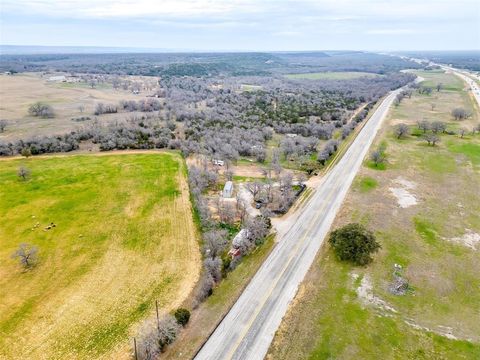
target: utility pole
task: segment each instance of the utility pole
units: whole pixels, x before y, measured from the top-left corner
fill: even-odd
[[[138,360],[137,348],[136,343],[136,339],[134,336],[134,346],[135,360]]]
[[[157,299],[155,302],[156,306],[156,310],[157,322],[157,328],[160,333],[160,327],[159,316],[158,301]]]

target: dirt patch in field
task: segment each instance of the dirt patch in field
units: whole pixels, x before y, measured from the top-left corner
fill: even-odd
[[[397,311],[385,301],[377,296],[373,294],[373,285],[368,275],[364,275],[361,280],[359,286],[355,289],[358,297],[364,305],[370,305],[375,307],[381,310],[390,312],[397,313]],[[359,275],[355,273],[352,273],[351,276],[353,280],[357,280],[359,277]]]
[[[417,200],[414,194],[413,195],[410,191],[416,188],[416,183],[412,182],[399,177],[394,180],[393,183],[399,186],[395,187],[390,187],[389,189],[392,194],[396,197],[398,205],[402,208],[407,208],[417,204]]]
[[[460,237],[448,238],[447,240],[457,243],[461,244],[473,250],[477,250],[478,249],[478,245],[480,245],[480,234],[473,231],[469,229],[466,229],[466,231],[464,235]]]

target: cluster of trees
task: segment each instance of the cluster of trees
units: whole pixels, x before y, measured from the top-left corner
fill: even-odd
[[[154,98],[148,98],[146,99],[142,99],[137,101],[133,100],[124,100],[120,101],[120,106],[124,111],[131,112],[137,111],[144,112],[148,112],[159,111],[162,107],[162,103],[158,99]]]
[[[423,137],[426,142],[430,145],[435,146],[440,140],[439,133],[447,133],[447,124],[441,121],[436,121],[430,122],[423,120],[417,123],[418,128],[423,132]]]
[[[152,360],[157,359],[160,353],[164,351],[166,346],[174,342],[181,328],[181,324],[179,324],[175,317],[169,314],[167,314],[155,319],[151,318],[143,322],[138,334],[138,340],[135,341],[134,350],[134,358],[141,360]]]
[[[28,113],[32,116],[44,118],[52,118],[54,117],[54,113],[53,108],[49,105],[41,102],[37,102],[29,106]]]
[[[417,128],[421,131],[423,135],[423,139],[430,145],[435,146],[440,140],[440,134],[447,134],[451,135],[458,134],[463,138],[466,133],[467,133],[467,129],[461,128],[456,131],[451,130],[447,130],[447,124],[442,121],[431,121],[423,120],[417,122]],[[407,124],[401,123],[394,127],[394,132],[397,138],[400,139],[410,134],[410,128]],[[472,134],[475,134],[476,131],[480,132],[480,124],[471,129]],[[377,161],[373,157],[379,159],[382,157],[375,155],[374,157],[375,151],[371,158],[377,165]]]
[[[404,98],[411,98],[413,91],[412,89],[408,89],[403,91],[402,91],[398,94],[397,94],[393,104],[396,106],[398,106]]]
[[[424,86],[419,86],[418,88],[418,92],[421,94],[429,95],[433,92],[433,88],[432,87]]]
[[[165,123],[161,123],[154,121],[131,119],[127,121],[114,123],[104,126],[96,126],[90,134],[93,143],[99,144],[100,150],[105,151],[117,149],[119,150],[132,149],[143,149],[166,148],[170,146],[175,149],[176,145],[171,141],[174,137],[171,130],[167,127]]]
[[[118,111],[118,107],[115,105],[109,104],[97,103],[97,104],[94,111],[94,115],[100,115],[104,114],[117,113]]]
[[[208,169],[205,163],[202,168],[194,166],[189,167],[189,183],[195,209],[200,222],[203,234],[203,241],[204,271],[196,290],[194,307],[196,306],[213,293],[213,288],[225,275],[229,271],[233,270],[243,256],[248,254],[255,246],[260,244],[268,233],[271,225],[268,217],[264,216],[253,218],[249,217],[246,212],[246,207],[239,198],[236,207],[229,210],[222,209],[228,213],[232,211],[231,217],[220,213],[219,220],[215,220],[211,212],[206,198],[203,194],[209,189],[215,189],[218,181],[218,172]],[[245,236],[238,243],[233,245],[240,249],[240,254],[232,260],[227,252],[231,244],[231,239],[228,233],[222,226],[233,226],[236,218],[239,218],[244,229]]]
[[[222,75],[227,76],[259,75],[270,76],[277,74],[304,72],[333,71],[360,71],[384,74],[407,68],[417,68],[421,66],[396,57],[360,52],[299,52],[293,53],[171,53],[105,54],[84,54],[0,55],[0,71],[24,72],[29,71],[44,71],[48,70],[92,74],[100,75],[105,74],[159,76],[164,77],[174,77],[189,76],[196,77]]]
[[[324,146],[322,150],[318,153],[317,160],[323,165],[325,165],[325,162],[329,160],[332,155],[337,151],[339,143],[337,140],[332,139],[327,142]]]
[[[25,140],[21,140],[9,142],[0,142],[0,156],[9,156],[19,154],[21,154],[24,149],[27,149],[31,155],[36,155],[45,153],[64,152],[72,151],[78,149],[80,141],[87,138],[81,136],[81,134],[74,132],[63,135],[43,137],[37,137]]]
[[[137,101],[122,101],[119,108],[127,111],[142,111],[147,112],[161,110],[158,114],[116,122],[102,127],[95,122],[74,132],[60,136],[30,139],[9,143],[0,143],[0,155],[13,155],[28,147],[34,155],[49,152],[62,152],[76,150],[82,140],[90,140],[99,145],[101,150],[162,148],[181,149],[185,156],[191,153],[203,153],[216,158],[235,161],[241,156],[252,156],[262,163],[266,158],[265,142],[273,137],[274,132],[299,135],[294,138],[286,136],[280,147],[286,157],[297,160],[299,165],[311,174],[320,164],[311,160],[310,155],[315,152],[319,140],[330,140],[335,128],[342,128],[342,138],[346,137],[366,115],[377,99],[390,89],[403,85],[413,78],[408,74],[390,74],[379,78],[363,78],[350,81],[325,81],[289,80],[282,77],[266,78],[262,77],[216,78],[172,77],[159,80],[159,90],[165,98],[162,102],[155,98]],[[335,151],[338,144],[330,142],[319,154],[319,162],[324,163]],[[97,104],[96,114],[117,112],[119,107],[114,105]],[[370,101],[367,107],[357,115],[353,121],[347,123],[352,110],[364,101]],[[242,82],[258,86],[261,90],[250,92],[240,90]],[[184,122],[184,135],[175,137],[175,121]]]
[[[235,160],[242,156],[255,156],[260,162],[266,159],[265,142],[271,138],[274,132],[300,135],[295,139],[285,140],[281,147],[284,153],[300,159],[300,163],[307,163],[305,157],[314,152],[319,139],[331,139],[334,129],[342,127],[344,137],[351,131],[356,123],[347,123],[352,111],[364,102],[376,100],[386,92],[412,80],[412,76],[407,74],[390,74],[381,77],[356,79],[343,81],[328,81],[290,80],[283,77],[266,78],[257,76],[200,78],[192,77],[171,77],[158,80],[158,90],[164,97],[162,101],[152,97],[138,101],[121,101],[120,106],[98,103],[94,114],[114,113],[120,110],[130,111],[159,112],[146,117],[149,121],[138,119],[122,121],[106,126],[96,124],[59,137],[35,138],[11,144],[0,143],[0,154],[7,155],[17,153],[26,146],[32,147],[32,154],[76,150],[80,141],[90,139],[99,144],[102,150],[137,148],[155,148],[169,147],[182,150],[185,155],[192,153],[202,153],[226,160]],[[183,122],[185,130],[181,137],[174,137],[175,121]],[[241,91],[244,83],[255,85],[261,90],[255,91]],[[366,114],[362,112],[356,117],[357,122]]]
[[[0,156],[8,156],[22,153],[26,148],[33,155],[48,153],[63,152],[69,152],[78,149],[81,141],[90,140],[95,144],[99,144],[100,150],[105,151],[110,150],[167,148],[168,147],[176,149],[181,147],[179,143],[174,141],[174,136],[170,127],[168,127],[169,123],[141,118],[133,118],[125,121],[102,125],[96,123],[63,135],[39,137],[34,137],[29,139],[6,142],[0,142]]]

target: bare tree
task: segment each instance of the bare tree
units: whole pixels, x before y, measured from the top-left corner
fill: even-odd
[[[257,216],[254,218],[252,218],[247,221],[246,227],[248,235],[248,238],[254,242],[260,241],[268,235],[269,229],[269,219],[262,216]]]
[[[386,158],[384,153],[381,149],[377,149],[373,151],[370,156],[371,159],[374,163],[376,167],[380,164],[384,163]]]
[[[30,170],[23,166],[20,166],[17,172],[17,175],[24,181],[28,178],[30,174]]]
[[[79,113],[83,113],[85,109],[85,105],[84,104],[80,104],[78,107],[78,110],[81,112]]]
[[[181,327],[173,316],[169,314],[162,316],[159,320],[152,318],[148,319],[141,325],[138,337],[136,352],[139,360],[152,360],[157,359],[159,354],[164,350],[166,346],[174,342]]]
[[[150,318],[143,322],[140,328],[137,338],[135,351],[137,356],[138,360],[153,360],[157,358],[161,351],[159,340],[159,336],[158,325],[156,319]]]
[[[213,293],[213,288],[215,284],[215,283],[212,276],[207,272],[205,272],[205,273],[201,278],[198,286],[196,291],[195,300],[193,307],[196,308],[199,304],[200,303]]]
[[[97,80],[94,78],[90,78],[88,82],[89,85],[92,89],[96,87],[97,83]]]
[[[140,82],[136,81],[131,84],[131,91],[138,94],[138,92],[139,94],[142,88],[142,84]]]
[[[435,146],[437,142],[441,141],[440,140],[439,136],[437,134],[433,133],[427,133],[429,134],[425,134],[424,137],[425,141],[427,141],[428,145],[430,145]]]
[[[220,255],[225,249],[227,245],[227,241],[228,239],[226,230],[210,230],[205,232],[203,236],[205,257],[209,257],[214,258]]]
[[[271,165],[273,166],[272,167],[275,174],[277,178],[278,178],[282,171],[282,167],[279,163],[275,163]]]
[[[38,247],[36,246],[25,243],[21,243],[15,252],[10,256],[14,259],[18,259],[20,265],[27,269],[35,266],[38,260]]]
[[[248,190],[252,193],[254,200],[256,200],[257,196],[262,190],[264,186],[265,185],[261,182],[259,181],[255,181],[252,183],[248,183],[246,186]]]
[[[429,130],[431,126],[429,122],[425,120],[422,120],[417,123],[419,129],[423,131],[425,133]]]
[[[224,174],[227,181],[231,181],[233,180],[234,172],[230,169],[226,170],[225,170]]]
[[[476,131],[477,132],[480,133],[480,124],[476,125],[472,130],[472,132],[474,135]]]
[[[0,133],[3,133],[5,130],[8,124],[7,120],[2,120],[4,119],[0,120]]]
[[[237,198],[237,212],[241,222],[243,223],[247,215],[247,206],[244,200]]]
[[[210,257],[204,260],[204,265],[205,269],[211,276],[216,283],[218,283],[222,278],[222,274],[221,270],[222,266],[222,262],[220,258],[218,257],[212,258]]]
[[[114,77],[112,80],[112,85],[113,89],[118,90],[120,88],[121,84],[121,79],[117,77]]]
[[[288,172],[281,176],[279,180],[280,190],[283,192],[287,192],[285,191],[291,190],[292,185],[293,181],[293,174],[290,172]]]
[[[461,108],[456,108],[452,110],[452,116],[453,116],[455,120],[463,120],[469,117],[470,115],[465,109]]]
[[[229,224],[233,224],[235,220],[236,212],[236,210],[234,204],[230,202],[224,202],[221,214],[221,221],[224,223]]]
[[[435,121],[431,123],[431,128],[432,132],[437,133],[443,133],[445,132],[447,127],[446,123],[439,121]]]
[[[407,125],[403,123],[399,123],[395,128],[395,133],[397,137],[397,139],[399,139],[404,136],[409,134],[410,131],[408,125]]]
[[[262,147],[258,148],[258,147],[253,151],[253,155],[255,156],[257,162],[264,163],[266,159],[267,155],[267,154],[266,150]]]
[[[162,352],[166,346],[174,342],[181,327],[177,322],[174,316],[169,314],[165,314],[159,321],[158,326],[159,339],[160,349]]]
[[[322,149],[319,153],[317,157],[317,160],[323,165],[325,165],[325,162],[329,159],[331,155],[328,150],[324,149]]]
[[[303,173],[301,173],[297,176],[297,180],[300,186],[303,186],[307,180],[307,176]]]

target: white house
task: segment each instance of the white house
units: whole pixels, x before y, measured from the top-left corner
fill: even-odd
[[[57,76],[52,76],[48,78],[48,81],[51,82],[66,82],[66,77],[64,75],[61,75]]]
[[[222,194],[223,197],[226,198],[231,198],[233,194],[233,182],[231,181],[227,181],[225,184]]]

